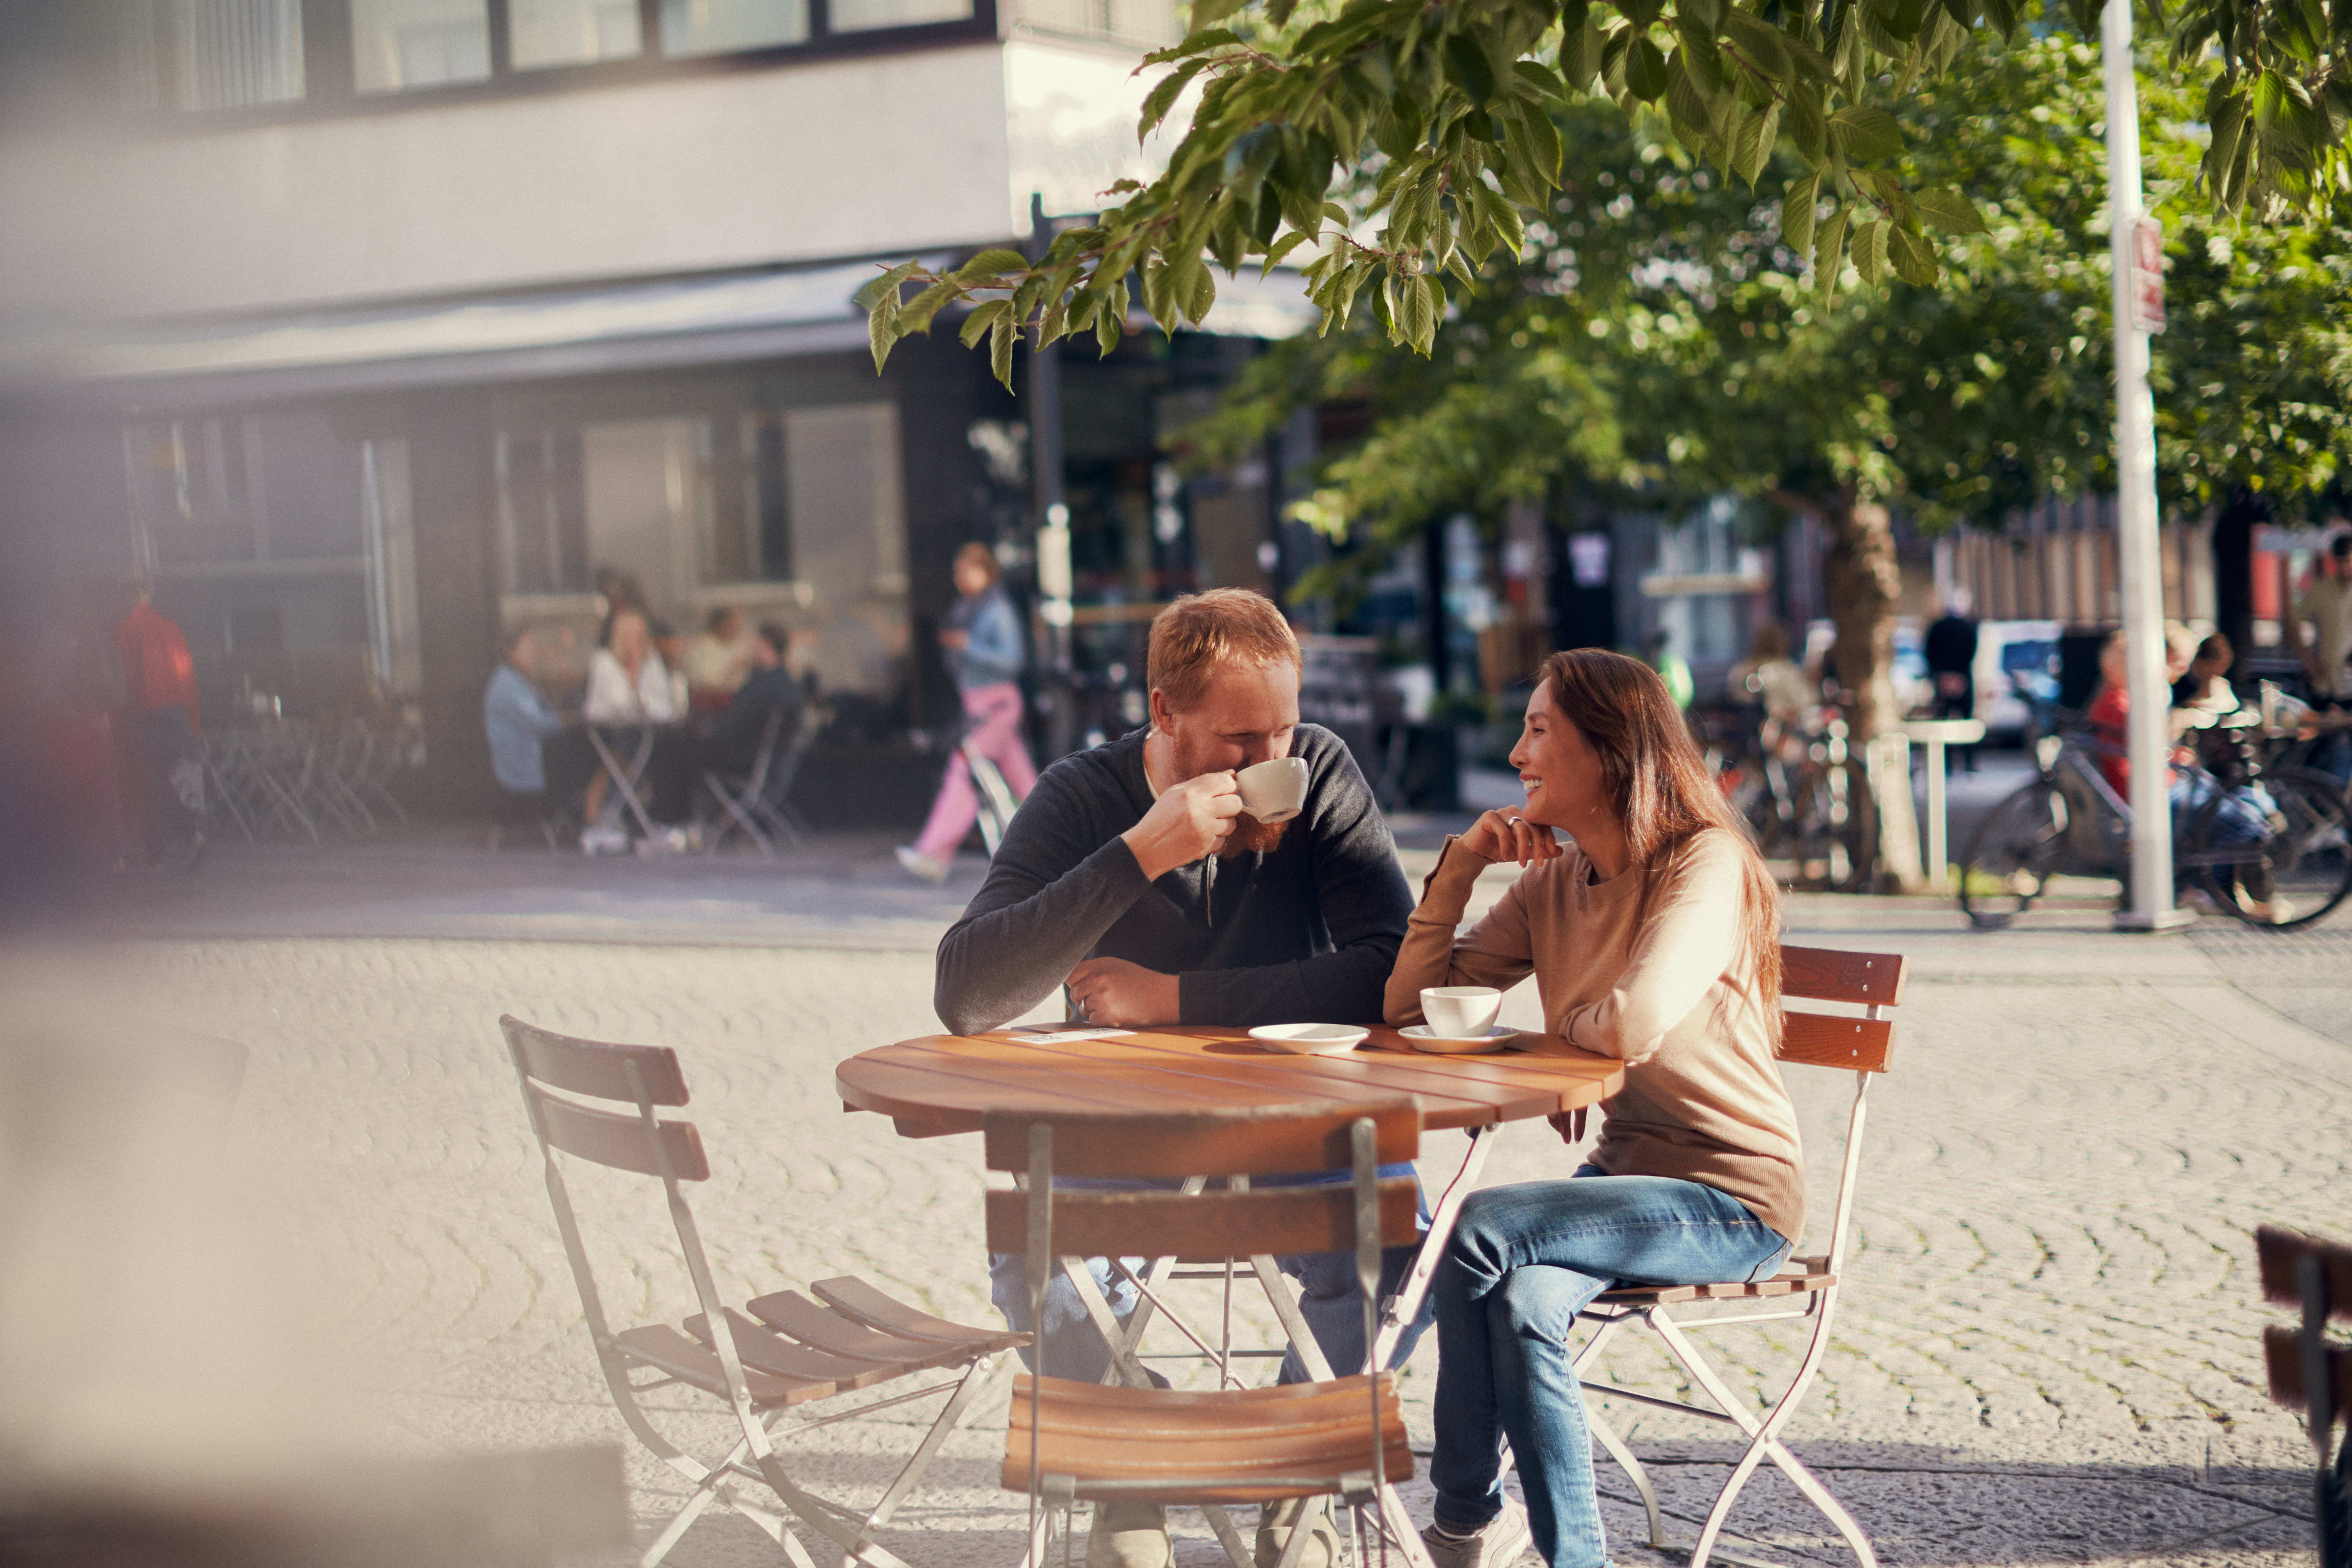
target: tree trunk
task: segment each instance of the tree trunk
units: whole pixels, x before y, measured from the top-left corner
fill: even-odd
[[[2231,490],[2216,515],[2211,538],[2216,630],[2229,638],[2235,655],[2230,676],[2233,684],[2243,681],[2253,638],[2252,556],[2254,526],[2267,519],[2270,509],[2265,498],[2239,486]]]
[[[1901,586],[1889,512],[1884,506],[1842,495],[1820,509],[1832,535],[1823,567],[1830,609],[1836,630],[1835,659],[1837,679],[1851,695],[1845,715],[1853,749],[1872,760],[1880,828],[1879,882],[1907,892],[1924,887],[1917,823],[1907,765],[1896,764],[1897,748],[1870,745],[1881,736],[1900,736],[1904,714],[1893,685],[1895,617]]]

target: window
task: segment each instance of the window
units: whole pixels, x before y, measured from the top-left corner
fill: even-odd
[[[361,92],[386,91],[487,79],[490,74],[489,26],[487,0],[352,0],[352,32],[354,53],[354,86]]]
[[[241,108],[299,100],[304,92],[303,53],[299,0],[143,0],[131,7],[123,41],[131,99],[140,106],[190,110]]]
[[[799,43],[809,38],[808,0],[663,0],[660,21],[663,52],[672,56],[693,56]]]
[[[500,430],[494,447],[503,584],[508,594],[586,593],[590,586],[581,443],[577,429]]]
[[[644,52],[637,0],[509,0],[512,63],[517,69],[580,64],[635,57]]]
[[[831,32],[841,33],[957,20],[971,16],[971,0],[834,0],[828,13]]]
[[[1041,32],[1102,40],[1132,47],[1153,47],[1176,42],[1181,36],[1172,0],[1012,0],[1012,16],[1016,25]]]

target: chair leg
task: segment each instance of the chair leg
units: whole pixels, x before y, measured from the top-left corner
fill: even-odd
[[[1254,1550],[1246,1548],[1223,1506],[1216,1504],[1202,1504],[1200,1510],[1234,1568],[1255,1568]],[[1293,1533],[1303,1535],[1303,1531]]]
[[[1654,1308],[1643,1314],[1676,1359],[1726,1414],[1748,1436],[1750,1442],[1712,1508],[1690,1559],[1690,1568],[1704,1568],[1738,1495],[1762,1458],[1769,1458],[1840,1531],[1864,1568],[1877,1568],[1877,1559],[1865,1533],[1829,1489],[1779,1440],[1777,1434],[1814,1377],[1826,1348],[1832,1311],[1826,1303],[1804,1361],[1791,1384],[1761,1422],[1749,1406],[1731,1390],[1668,1315]]]
[[[901,1502],[916,1489],[947,1436],[961,1426],[968,1413],[984,1402],[986,1394],[1003,1380],[1013,1363],[1009,1352],[995,1358],[982,1358],[972,1363],[918,1447],[886,1492],[866,1515],[861,1540],[887,1522]]]
[[[1637,1489],[1646,1511],[1650,1534],[1647,1544],[1654,1550],[1664,1551],[1670,1548],[1664,1529],[1662,1514],[1653,1484],[1644,1468],[1607,1419],[1588,1405],[1585,1417],[1592,1436],[1629,1478]]]

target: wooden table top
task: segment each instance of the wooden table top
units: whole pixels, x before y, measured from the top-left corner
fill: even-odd
[[[1472,1128],[1585,1108],[1613,1095],[1622,1085],[1622,1063],[1571,1047],[1557,1037],[1523,1034],[1519,1049],[1486,1055],[1439,1056],[1417,1052],[1392,1028],[1374,1028],[1363,1047],[1336,1057],[1295,1056],[1265,1050],[1242,1029],[1157,1026],[1118,1037],[1058,1043],[1001,1032],[974,1037],[929,1036],[861,1052],[837,1066],[836,1087],[845,1110],[866,1110],[891,1116],[904,1136],[931,1136],[978,1130],[990,1111],[1175,1113],[1213,1108],[1387,1100],[1409,1093],[1421,1108],[1424,1130]]]

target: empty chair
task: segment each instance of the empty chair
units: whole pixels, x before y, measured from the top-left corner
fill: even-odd
[[[1084,1500],[1128,1500],[1200,1506],[1237,1568],[1254,1563],[1223,1511],[1224,1505],[1334,1497],[1349,1505],[1360,1548],[1366,1525],[1417,1563],[1427,1561],[1393,1487],[1413,1474],[1392,1374],[1340,1377],[1266,1388],[1181,1392],[1152,1387],[1084,1259],[1143,1256],[1210,1263],[1238,1256],[1264,1261],[1263,1279],[1276,1254],[1352,1250],[1363,1292],[1366,1343],[1372,1342],[1381,1247],[1417,1239],[1417,1193],[1411,1178],[1380,1178],[1381,1163],[1411,1160],[1418,1151],[1419,1112],[1407,1098],[1364,1110],[1316,1107],[1210,1110],[1171,1115],[991,1115],[984,1123],[986,1165],[1021,1176],[1021,1188],[988,1194],[987,1228],[991,1250],[1024,1255],[1033,1313],[1039,1312],[1051,1273],[1066,1274],[1113,1353],[1118,1386],[1021,1375],[1015,1381],[1002,1483],[1031,1497],[1030,1563],[1043,1563],[1055,1512]],[[1150,1191],[1055,1190],[1055,1175],[1153,1179],[1224,1178],[1223,1188],[1203,1190],[1198,1182]],[[1347,1183],[1251,1190],[1250,1176],[1337,1168],[1349,1172]],[[1266,1282],[1294,1342],[1314,1345],[1286,1293]],[[1291,1528],[1284,1568],[1296,1561],[1311,1532]]]
[[[915,1488],[947,1435],[978,1406],[1003,1352],[1028,1337],[949,1322],[901,1302],[855,1276],[816,1280],[807,1295],[787,1289],[751,1300],[740,1310],[720,1300],[682,1184],[707,1179],[710,1170],[694,1124],[658,1117],[656,1108],[684,1106],[688,1098],[677,1055],[669,1048],[568,1038],[505,1016],[500,1022],[544,1163],[549,1195],[602,1372],[625,1423],[651,1453],[694,1483],[691,1496],[641,1557],[646,1568],[656,1563],[712,1500],[724,1502],[760,1526],[803,1568],[810,1560],[782,1517],[746,1500],[741,1482],[764,1483],[793,1518],[867,1568],[904,1568],[875,1536]],[[615,1330],[607,1319],[557,1154],[658,1180],[700,1311],[677,1324],[654,1323]],[[824,1500],[795,1481],[775,1445],[793,1433],[942,1392],[950,1397],[912,1455],[873,1507],[861,1512]],[[733,1414],[742,1436],[723,1458],[698,1459],[660,1435],[641,1399],[648,1391],[678,1385],[713,1395]],[[866,1405],[785,1425],[798,1407],[851,1391],[888,1390]],[[947,1374],[913,1389],[887,1386],[925,1371]],[[621,1101],[619,1113],[588,1102]]]
[[[2352,1321],[2352,1248],[2268,1225],[2255,1232],[2260,1277],[2266,1300],[2300,1309],[2300,1327],[2267,1326],[2263,1335],[2270,1393],[2275,1403],[2305,1412],[2307,1431],[2316,1456],[2315,1499],[2319,1568],[2352,1568],[2352,1444],[2336,1446],[2335,1426],[2352,1416],[2352,1342],[2329,1335],[2330,1321]]]

